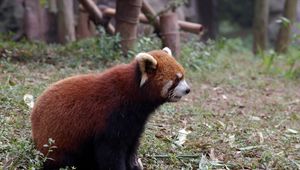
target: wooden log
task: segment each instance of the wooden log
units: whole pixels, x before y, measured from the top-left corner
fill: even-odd
[[[135,41],[136,40],[137,30],[137,25],[139,21],[139,15],[141,10],[142,4],[142,0],[126,0],[128,1],[122,0],[117,0],[116,13],[116,32],[120,33],[122,50],[125,55],[127,55],[128,50],[132,49]]]
[[[159,32],[159,27],[160,29],[159,22],[159,17],[157,17],[155,12],[153,8],[151,6],[147,1],[143,0],[142,7],[142,12],[145,16],[151,25],[152,24],[154,27],[156,32]]]
[[[86,9],[85,11],[89,13],[91,19],[94,23],[96,25],[100,25],[100,24],[104,26],[106,30],[109,34],[114,34],[115,32],[115,30],[112,24],[109,23],[109,19],[108,18],[104,18],[102,13],[99,9],[94,1],[90,0],[79,0],[79,1],[82,5],[84,9]]]
[[[163,44],[164,46],[168,47],[174,52],[174,56],[177,56],[177,58],[180,54],[180,40],[179,27],[176,13],[172,12],[167,12],[160,16],[160,28],[161,32],[160,34],[162,38]]]
[[[184,31],[186,31],[191,33],[200,34],[200,36],[203,32],[203,28],[204,28],[201,24],[178,20],[178,24],[180,29]],[[115,17],[116,11],[115,9],[107,7],[103,7],[103,6],[100,8],[101,12],[102,10],[103,16]],[[148,19],[144,14],[140,14],[139,17],[139,21],[142,23],[147,24],[151,24]],[[158,26],[160,25],[158,22]]]
[[[113,8],[101,6],[99,8],[105,17],[106,16],[111,17],[115,17],[116,15],[116,10]],[[147,24],[149,24],[149,22],[147,18],[146,19],[145,15],[141,14],[139,14],[139,22]]]
[[[86,10],[90,15],[91,18],[97,26],[99,24],[101,23],[103,19],[103,15],[101,11],[100,11],[95,3],[91,0],[79,0],[79,1]]]
[[[178,20],[178,24],[180,29],[184,31],[197,34],[202,35],[204,28],[201,24],[195,23],[184,21]]]
[[[107,28],[107,32],[112,35],[115,34],[116,30],[115,32],[115,27],[110,23],[108,23]]]

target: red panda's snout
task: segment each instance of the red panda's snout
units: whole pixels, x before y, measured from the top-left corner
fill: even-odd
[[[183,80],[182,79],[170,94],[168,98],[168,101],[171,102],[175,102],[179,101],[182,97],[186,95],[190,92],[190,88],[184,79]]]
[[[171,80],[166,83],[163,88],[161,92],[162,97],[165,97],[168,102],[175,102],[179,101],[182,97],[186,95],[190,92],[190,88],[185,79],[183,79],[176,82],[171,81]]]

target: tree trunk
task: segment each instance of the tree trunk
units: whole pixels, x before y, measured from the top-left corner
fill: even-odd
[[[204,40],[211,39],[215,39],[217,35],[218,31],[218,26],[216,12],[217,1],[215,0],[199,0],[198,3],[198,7],[200,14],[200,23],[204,26],[205,30],[203,37]]]
[[[77,8],[75,8],[75,12],[77,20],[76,25],[76,39],[82,39],[94,36],[95,34],[96,36],[96,27],[91,18],[88,12],[84,7],[80,9],[79,4],[80,6],[80,1],[74,1],[76,2],[75,6],[79,7]],[[96,6],[96,1],[94,0],[93,0],[95,3]],[[102,18],[102,15],[101,16]]]
[[[254,11],[253,30],[253,51],[255,54],[260,50],[265,50],[267,47],[268,36],[267,29],[268,24],[269,8],[269,0],[256,0],[255,3]]]
[[[61,43],[65,43],[75,41],[75,28],[74,11],[73,0],[59,0],[57,1],[58,11],[58,28],[59,40]]]
[[[281,53],[286,52],[291,40],[291,29],[296,18],[297,10],[297,0],[286,0],[285,2],[284,13],[284,17],[288,19],[289,21],[288,23],[284,23],[285,21],[281,24],[281,27],[278,34],[276,42],[276,52],[277,52]]]
[[[76,35],[78,39],[82,39],[90,37],[94,35],[94,27],[93,22],[92,24],[89,18],[89,14],[84,12],[79,11],[78,18],[78,23],[76,29]]]
[[[52,43],[58,42],[58,13],[57,0],[48,0],[49,4],[48,13],[47,12],[48,19],[48,23],[47,38],[47,42]]]
[[[52,13],[57,13],[58,12],[57,1],[58,0],[48,0],[49,6],[49,11]]]
[[[167,12],[160,16],[160,24],[161,36],[163,43],[164,46],[169,47],[174,54],[172,55],[176,56],[179,56],[180,54],[180,43],[179,26],[177,20],[177,14],[174,12]]]
[[[49,13],[49,11],[45,8],[41,7],[40,10],[40,18],[39,25],[40,33],[40,37],[44,40],[42,41],[48,42],[48,38],[51,36],[48,36],[48,33],[52,25],[49,24],[51,23],[49,23],[51,19]]]
[[[24,28],[25,36],[31,41],[39,40],[43,40],[43,38],[41,34],[41,29],[40,24],[41,24],[40,20],[41,16],[41,9],[40,5],[39,0],[25,0],[24,5],[25,9],[24,14]]]
[[[116,32],[120,33],[122,50],[125,55],[127,55],[128,50],[132,49],[133,46],[136,38],[137,30],[137,25],[139,20],[139,16],[141,9],[142,4],[142,0],[117,0],[117,5],[116,10],[117,8],[116,15]]]

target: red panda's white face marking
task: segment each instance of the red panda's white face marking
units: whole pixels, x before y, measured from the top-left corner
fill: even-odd
[[[176,73],[176,78],[174,84],[173,81],[169,81],[164,87],[163,90],[164,92],[166,88],[168,89],[167,93],[167,97],[169,102],[176,102],[180,100],[181,98],[182,97],[190,92],[190,88],[183,77],[182,73]]]
[[[172,102],[176,102],[180,100],[182,96],[183,96],[189,93],[190,92],[190,88],[184,79],[182,79],[174,89],[169,98],[169,101]]]
[[[168,93],[170,88],[172,87],[173,83],[173,81],[171,80],[167,82],[163,87],[161,92],[161,96],[165,98],[166,97],[168,97]]]

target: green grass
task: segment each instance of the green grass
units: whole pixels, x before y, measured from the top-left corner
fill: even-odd
[[[300,106],[299,57],[299,51],[291,48],[288,55],[279,55],[267,52],[254,57],[249,50],[243,48],[244,44],[239,40],[223,40],[202,44],[194,41],[183,43],[181,61],[187,71],[187,78],[192,87],[192,92],[184,99],[178,103],[168,103],[161,107],[149,121],[141,142],[139,154],[145,167],[149,169],[209,169],[300,169]],[[0,169],[38,169],[42,162],[43,158],[33,147],[30,134],[30,110],[23,100],[24,94],[32,94],[35,98],[51,83],[71,75],[92,72],[97,72],[116,64],[123,62],[129,62],[130,58],[122,58],[118,47],[111,43],[106,44],[101,41],[109,41],[118,42],[117,38],[110,39],[106,36],[106,39],[92,39],[70,44],[65,46],[39,44],[26,42],[18,43],[6,41],[0,41]],[[157,39],[149,38],[142,38],[132,53],[160,47],[160,43]],[[184,128],[191,131],[182,147],[174,146],[179,130]],[[101,50],[109,52],[108,57]],[[102,44],[101,49],[96,44]],[[270,57],[274,57],[271,62]]]

